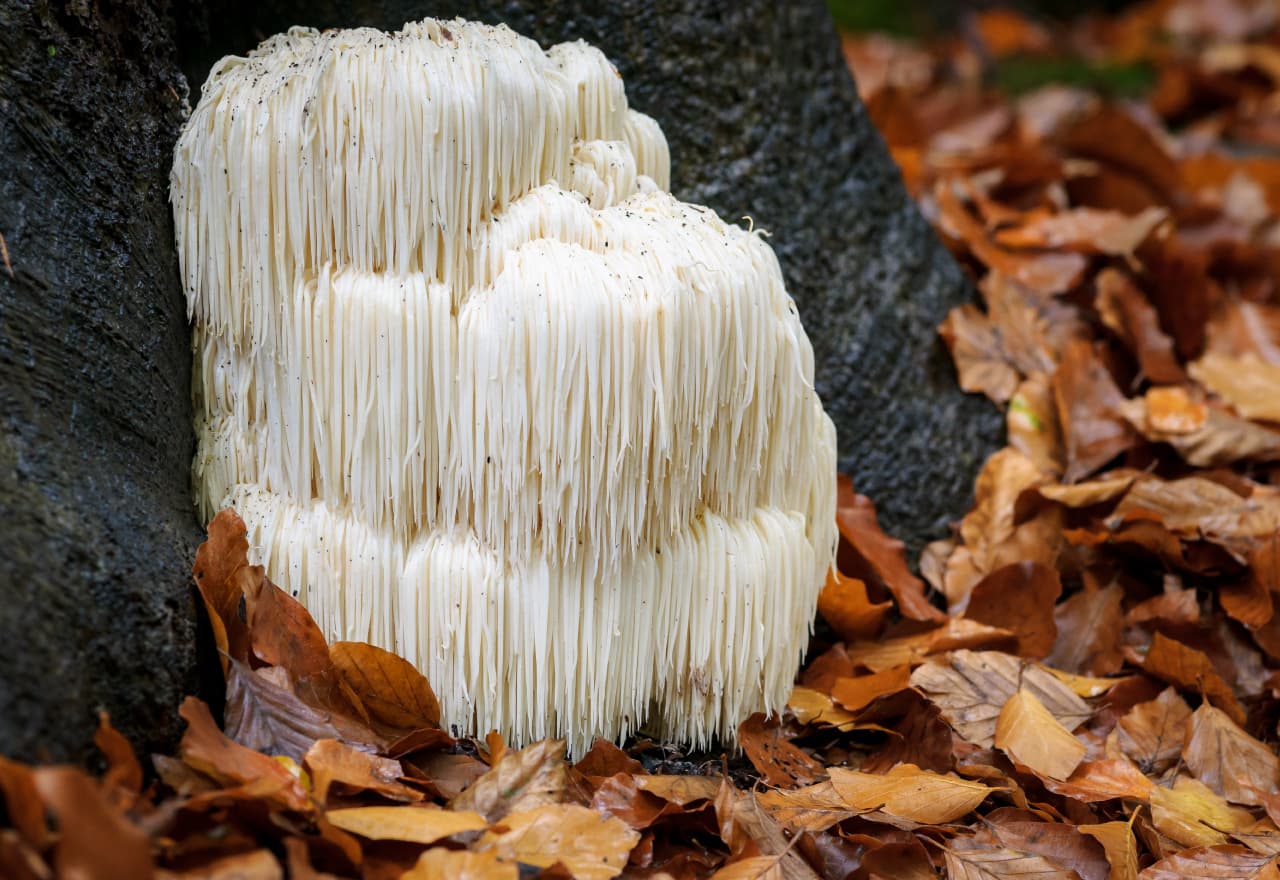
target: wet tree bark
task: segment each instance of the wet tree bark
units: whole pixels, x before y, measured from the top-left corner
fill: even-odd
[[[193,691],[195,615],[189,569],[198,531],[187,489],[191,450],[189,341],[167,203],[167,177],[185,89],[169,24],[155,5],[0,1],[0,234],[5,237],[0,284],[0,754],[49,760],[86,760],[100,707],[144,750],[165,746],[180,728],[176,710],[183,693]]]
[[[83,759],[99,705],[106,707],[136,742],[152,749],[173,736],[179,695],[196,686],[189,567],[198,533],[187,494],[191,451],[188,337],[166,198],[170,155],[181,118],[182,70],[197,89],[213,61],[292,25],[398,27],[407,20],[436,14],[503,22],[545,44],[580,37],[600,46],[621,70],[632,105],[657,118],[671,142],[675,194],[767,228],[814,344],[819,391],[839,430],[841,466],[877,502],[886,526],[917,550],[966,510],[975,471],[1000,436],[1000,417],[985,401],[961,394],[935,330],[948,309],[971,295],[966,280],[911,201],[857,97],[822,0],[179,0],[168,10],[157,0],[0,0],[0,223],[13,271],[0,266],[0,519],[0,754]]]

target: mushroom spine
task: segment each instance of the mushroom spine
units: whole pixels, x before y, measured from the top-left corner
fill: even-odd
[[[448,721],[466,732],[496,729],[515,741],[565,735],[574,750],[644,727],[705,746],[755,710],[779,710],[790,689],[835,545],[835,436],[813,388],[813,355],[773,253],[761,237],[669,195],[669,151],[657,122],[627,107],[622,81],[602,53],[580,41],[543,49],[505,27],[427,19],[396,32],[292,30],[216,65],[177,144],[171,183],[177,242],[193,328],[198,449],[193,468],[196,502],[204,519],[233,504],[249,526],[252,549],[273,580],[302,599],[329,637],[369,641],[403,654],[428,674]]]

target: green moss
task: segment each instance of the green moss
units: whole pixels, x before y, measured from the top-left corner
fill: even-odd
[[[1001,60],[995,68],[996,80],[1001,87],[1016,96],[1050,84],[1058,84],[1075,86],[1119,97],[1138,97],[1154,85],[1155,73],[1147,64],[1096,64],[1080,58],[1055,58],[1016,56]]]

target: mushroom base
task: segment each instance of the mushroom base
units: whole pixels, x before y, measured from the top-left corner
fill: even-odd
[[[762,506],[750,518],[729,520],[706,512],[651,551],[632,553],[606,568],[589,552],[558,566],[539,553],[517,565],[504,560],[465,530],[428,533],[409,543],[319,503],[301,507],[283,496],[242,484],[229,499],[248,525],[252,551],[273,580],[305,604],[329,638],[371,642],[410,659],[427,675],[441,703],[444,723],[461,734],[497,730],[515,744],[552,736],[568,738],[570,751],[582,754],[597,736],[618,740],[638,730],[703,747],[731,734],[751,712],[780,710],[787,697],[811,627],[827,552],[809,542],[804,515]]]

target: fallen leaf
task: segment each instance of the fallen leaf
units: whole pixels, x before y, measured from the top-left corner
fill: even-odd
[[[1018,225],[998,230],[994,239],[1000,245],[1017,248],[1043,248],[1120,256],[1131,255],[1169,214],[1164,208],[1150,207],[1135,215],[1128,216],[1117,211],[1080,207],[1034,218]]]
[[[1227,402],[1246,418],[1280,422],[1280,366],[1265,363],[1252,353],[1235,356],[1209,351],[1199,359],[1187,366],[1192,378]]]
[[[1181,383],[1186,379],[1185,373],[1177,359],[1172,339],[1160,327],[1158,314],[1145,296],[1125,273],[1113,268],[1106,268],[1095,279],[1097,290],[1095,305],[1105,325],[1121,339],[1134,355],[1145,378],[1156,383]]]
[[[948,877],[954,880],[1002,880],[1006,878],[1020,878],[1033,877],[1037,880],[1081,880],[1076,872],[1057,865],[1042,856],[1018,852],[1003,848],[975,848],[961,851],[953,848],[944,850],[944,862]]]
[[[474,811],[482,815],[490,825],[500,820],[513,811],[528,811],[540,806],[560,803],[564,798],[568,779],[564,740],[542,740],[515,752],[508,752],[493,767],[453,800],[450,805],[452,809]]]
[[[847,477],[841,475],[837,508],[837,521],[841,534],[850,546],[857,561],[853,575],[864,580],[872,579],[884,585],[893,596],[901,613],[908,618],[925,621],[942,621],[946,616],[925,598],[923,582],[912,574],[907,567],[903,553],[904,545],[902,541],[889,537],[879,527],[873,503],[864,496],[855,493]]]
[[[1204,653],[1168,637],[1157,631],[1141,663],[1144,670],[1155,677],[1181,688],[1198,692],[1216,706],[1222,709],[1238,724],[1245,720],[1244,710],[1236,698],[1232,689],[1217,672],[1208,657]]]
[[[1217,406],[1211,406],[1193,399],[1181,388],[1153,389],[1143,398],[1126,401],[1119,405],[1119,410],[1134,428],[1148,440],[1169,445],[1188,463],[1197,467],[1217,467],[1244,460],[1269,461],[1280,459],[1280,433],[1248,420],[1234,416]]]
[[[943,716],[965,740],[985,748],[993,746],[998,717],[1006,701],[1020,689],[1025,689],[1036,697],[1057,721],[1070,731],[1084,723],[1093,714],[1089,706],[1066,685],[1040,666],[1025,663],[1014,656],[997,652],[975,652],[960,650],[940,660],[932,660],[916,669],[911,678],[911,685],[920,690],[941,709]]]
[[[949,617],[942,626],[916,634],[856,643],[848,646],[847,655],[854,665],[876,672],[884,672],[898,667],[917,664],[932,655],[963,648],[972,649],[994,648],[1014,644],[1017,639],[1012,632],[963,618]]]
[[[849,642],[874,637],[880,630],[892,606],[892,602],[872,603],[869,599],[864,582],[856,578],[843,577],[834,566],[828,572],[826,584],[819,596],[818,611],[838,635]]]
[[[635,778],[636,784],[642,789],[670,802],[685,806],[700,800],[714,800],[722,784],[719,778],[703,776],[649,775]]]
[[[961,388],[967,392],[984,394],[998,405],[1011,399],[1019,387],[1023,377],[1003,348],[1000,335],[987,316],[970,302],[952,309],[938,330],[946,344],[955,364]]]
[[[78,768],[53,766],[34,769],[33,780],[38,799],[50,813],[59,832],[53,846],[51,862],[57,876],[64,878],[86,878],[109,877],[148,879],[154,876],[154,865],[147,835],[110,804],[93,780]]]
[[[1085,824],[1076,826],[1078,832],[1095,838],[1104,848],[1110,867],[1107,880],[1138,880],[1138,858],[1137,843],[1129,823],[1121,821],[1112,821],[1098,824]]]
[[[871,774],[834,767],[830,769],[831,784],[838,795],[851,808],[858,811],[879,810],[889,815],[924,824],[937,824],[951,822],[968,813],[984,800],[992,790],[985,785],[948,774],[933,773],[910,764],[901,764],[882,774]]]
[[[1054,865],[1074,871],[1081,880],[1108,880],[1109,866],[1103,846],[1091,837],[1082,835],[1077,827],[1062,823],[1013,818],[1008,810],[998,810],[987,818],[986,827],[1001,844],[1011,850],[1044,857]]]
[[[1163,834],[1186,847],[1212,846],[1228,844],[1227,834],[1245,829],[1253,823],[1252,815],[1246,810],[1231,806],[1203,783],[1181,775],[1172,788],[1156,787],[1151,794],[1152,819],[1157,829]]]
[[[752,856],[728,863],[711,876],[712,880],[782,880],[783,874],[780,865],[780,858],[776,856]]]
[[[1259,870],[1272,862],[1271,856],[1257,854],[1240,845],[1226,844],[1193,847],[1166,857],[1144,869],[1139,876],[1144,880],[1246,880],[1257,877]]]
[[[1017,653],[1024,657],[1038,659],[1047,655],[1053,648],[1058,632],[1054,617],[1054,605],[1063,589],[1057,570],[1039,562],[1018,562],[997,569],[989,574],[972,589],[964,614],[968,618],[1016,633],[1018,640]]]
[[[324,802],[332,785],[336,784],[355,791],[370,791],[396,801],[414,802],[423,800],[423,793],[400,782],[405,770],[399,761],[362,752],[348,745],[332,739],[323,739],[314,743],[306,754],[303,762],[312,782],[313,794],[317,801]]]
[[[1091,675],[1108,675],[1119,671],[1124,661],[1121,639],[1123,628],[1122,603],[1124,590],[1115,583],[1100,589],[1085,589],[1075,593],[1053,609],[1055,624],[1062,637],[1057,639],[1045,660],[1049,666],[1070,672]]]
[[[618,819],[573,804],[545,804],[535,808],[511,814],[502,819],[501,828],[486,832],[475,845],[480,851],[493,850],[501,858],[547,868],[560,860],[579,880],[609,880],[621,873],[627,862],[629,853],[640,840],[640,834]]]
[[[1063,477],[1064,482],[1073,483],[1097,470],[1129,447],[1133,438],[1133,431],[1119,410],[1124,400],[1111,376],[1087,340],[1077,339],[1067,346],[1052,381],[1059,421],[1063,432],[1066,454],[1066,465]]]
[[[1087,751],[1086,747],[1061,725],[1035,696],[1020,689],[1006,701],[998,717],[993,744],[1017,763],[1026,767],[1038,775],[1057,780],[1066,780],[1079,765]]]
[[[287,756],[299,762],[316,741],[322,739],[338,739],[372,751],[379,740],[374,733],[355,720],[320,711],[304,702],[290,689],[288,677],[283,667],[272,667],[250,671],[246,665],[232,660],[228,669],[225,717],[227,735],[242,745],[265,754]]]
[[[239,613],[245,579],[254,577],[248,562],[247,528],[235,511],[229,508],[219,512],[209,524],[207,538],[198,548],[193,568],[194,581],[208,610],[225,668],[226,658],[247,662],[250,642],[248,628]]]
[[[1190,732],[1183,754],[1187,766],[1195,777],[1231,803],[1257,805],[1263,803],[1258,792],[1273,793],[1280,789],[1280,760],[1272,750],[1242,730],[1226,713],[1207,704],[1202,704],[1191,717]]]
[[[231,855],[220,858],[196,868],[183,871],[177,874],[166,872],[161,876],[166,880],[177,877],[183,880],[283,880],[284,875],[282,867],[269,849],[258,849],[250,852]]]
[[[856,715],[836,705],[831,697],[817,690],[801,686],[796,686],[787,700],[787,708],[801,724],[818,724],[843,728],[856,722]]]
[[[461,832],[483,830],[490,824],[479,814],[471,811],[425,807],[390,806],[371,806],[328,810],[325,815],[329,822],[343,830],[373,840],[391,840],[412,843],[429,844]]]
[[[777,789],[756,793],[757,801],[779,822],[793,829],[799,829],[815,833],[827,830],[831,826],[864,811],[850,808],[846,801],[837,793],[832,783],[828,781],[789,791]]]
[[[237,743],[219,731],[206,705],[195,697],[186,697],[178,713],[189,724],[179,747],[180,757],[194,769],[224,783],[242,784],[259,781],[268,785],[271,798],[279,800],[286,807],[297,810],[308,810],[311,805],[296,776],[284,765],[261,753]]]
[[[401,876],[401,880],[517,880],[519,873],[517,864],[500,861],[496,853],[459,851],[437,847],[428,850],[421,855],[414,867]]]
[[[17,830],[26,844],[36,851],[43,851],[53,839],[47,824],[43,803],[36,786],[34,770],[27,766],[0,756],[0,793],[3,797],[8,823]]]
[[[335,642],[328,650],[333,663],[344,681],[357,696],[374,722],[396,729],[408,730],[439,725],[441,708],[427,680],[410,662],[390,652],[365,643],[349,642]]]
[[[1120,799],[1147,801],[1151,795],[1154,785],[1132,762],[1124,758],[1102,758],[1097,760],[1082,762],[1067,779],[1060,781],[1047,777],[1040,778],[1047,789],[1055,793],[1086,803]]]
[[[1167,688],[1154,700],[1136,705],[1118,721],[1117,729],[1119,746],[1146,774],[1161,775],[1181,760],[1182,750],[1188,734],[1191,710],[1174,688]]]
[[[574,765],[574,769],[586,777],[611,777],[619,773],[634,775],[645,773],[643,765],[611,742],[602,738],[597,738],[586,754]]]
[[[1049,375],[1037,371],[1023,381],[1010,399],[1006,415],[1006,426],[1009,446],[1025,455],[1040,472],[1060,476],[1065,462],[1065,453]]]
[[[810,784],[823,774],[823,765],[783,737],[777,719],[770,723],[763,713],[755,713],[738,727],[738,740],[752,764],[768,784],[776,786],[789,786]]]
[[[834,682],[831,692],[832,699],[848,710],[855,712],[864,708],[878,698],[910,688],[911,668],[907,664],[867,675],[839,678]]]

